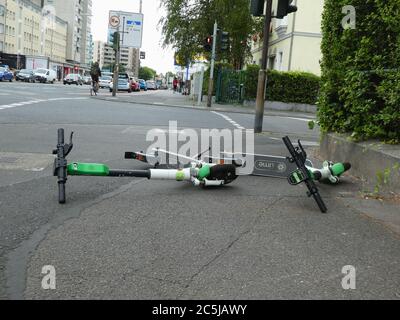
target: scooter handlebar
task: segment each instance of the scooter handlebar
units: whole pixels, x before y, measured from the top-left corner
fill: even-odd
[[[57,134],[57,148],[53,152],[56,156],[54,163],[54,176],[57,176],[58,180],[58,195],[60,204],[64,204],[66,201],[65,189],[65,185],[67,180],[67,162],[66,157],[72,149],[73,145],[72,142],[73,132],[71,133],[70,142],[69,144],[65,144],[64,129],[60,128]]]
[[[296,163],[297,167],[301,171],[304,178],[304,182],[309,190],[308,195],[309,197],[313,196],[322,213],[326,213],[327,209],[311,176],[307,168],[306,167],[305,163],[307,156],[299,140],[299,147],[297,148],[294,147],[289,137],[287,136],[283,138],[283,141],[289,151],[291,155],[290,161]]]

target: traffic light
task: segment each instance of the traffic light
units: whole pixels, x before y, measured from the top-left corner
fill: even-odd
[[[205,51],[207,52],[212,51],[213,43],[213,38],[212,36],[208,36],[204,41],[204,42],[203,46]]]
[[[263,15],[264,13],[264,8],[265,0],[251,0],[250,7],[250,11],[253,16],[257,16],[258,17]]]
[[[293,0],[278,0],[278,6],[277,11],[276,18],[281,19],[282,19],[289,14],[297,11],[298,10],[297,6],[293,5],[292,4]]]
[[[120,46],[120,34],[119,32],[115,32],[110,34],[110,42],[112,46],[115,51],[118,51]]]
[[[220,49],[221,52],[230,50],[229,49],[229,33],[227,32],[221,31],[223,30],[218,30],[218,37],[220,45],[219,49]]]

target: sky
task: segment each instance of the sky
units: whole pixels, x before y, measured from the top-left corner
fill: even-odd
[[[162,7],[160,9],[160,0],[143,0],[144,27],[143,31],[143,41],[141,51],[146,51],[146,59],[141,61],[141,65],[150,67],[154,69],[159,73],[165,73],[169,71],[174,71],[174,52],[170,49],[163,49],[161,43],[161,29],[158,25],[159,20],[165,13]],[[92,34],[95,40],[106,41],[107,37],[109,10],[117,10],[131,12],[139,12],[140,0],[93,0]]]

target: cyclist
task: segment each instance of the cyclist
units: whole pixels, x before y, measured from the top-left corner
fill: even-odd
[[[90,73],[92,80],[93,90],[95,94],[97,94],[99,87],[99,79],[101,76],[101,71],[99,65],[99,64],[97,61],[92,65]]]

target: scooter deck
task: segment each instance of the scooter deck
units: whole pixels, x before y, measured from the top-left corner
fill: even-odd
[[[287,179],[292,173],[298,169],[295,163],[291,163],[286,157],[263,155],[254,154],[254,169],[251,175],[256,176],[280,178]],[[167,163],[162,163],[160,157],[153,155],[149,155],[142,152],[125,152],[125,159],[136,160],[157,167],[161,167],[165,166],[169,168],[173,167],[177,167],[176,163],[170,164],[167,156]],[[245,158],[252,156],[251,154],[245,154],[241,156],[234,154],[230,154],[222,158],[205,157],[205,162],[230,163],[234,163],[240,161]],[[308,160],[305,162],[306,166],[313,167],[312,161]]]

